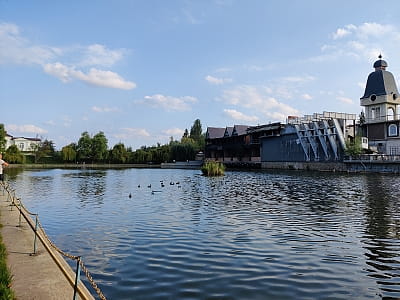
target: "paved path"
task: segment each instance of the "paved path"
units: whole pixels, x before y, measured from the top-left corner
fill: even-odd
[[[1,235],[8,252],[7,263],[13,276],[12,287],[18,300],[52,300],[73,299],[73,288],[53,259],[38,239],[37,245],[37,254],[32,256],[34,235],[32,230],[24,218],[22,218],[21,226],[19,226],[19,210],[15,207],[11,207],[9,202],[7,202],[7,193],[4,194],[0,186],[0,222],[3,226],[0,230]],[[69,267],[69,271],[73,273]]]

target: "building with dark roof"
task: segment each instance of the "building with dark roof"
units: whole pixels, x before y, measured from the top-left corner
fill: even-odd
[[[41,143],[41,139],[37,138],[16,137],[6,134],[5,139],[6,139],[6,143],[5,148],[8,149],[11,145],[15,145],[20,151],[25,152],[30,152],[34,151],[38,149]]]
[[[360,99],[360,104],[364,107],[365,115],[364,125],[363,123],[364,134],[368,139],[369,146],[372,151],[382,154],[393,155],[400,155],[399,122],[400,110],[400,98],[395,79],[392,73],[385,70],[388,66],[387,62],[383,60],[380,55],[379,58],[374,64],[375,71],[369,74],[366,85],[364,95]]]

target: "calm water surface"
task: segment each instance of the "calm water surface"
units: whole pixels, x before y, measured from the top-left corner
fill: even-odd
[[[400,299],[400,177],[392,175],[355,175],[291,172],[227,172],[223,178],[204,178],[198,170],[127,169],[121,170],[55,170],[28,170],[7,177],[28,209],[39,214],[40,219],[48,234],[60,248],[75,255],[80,255],[108,299],[381,299]]]

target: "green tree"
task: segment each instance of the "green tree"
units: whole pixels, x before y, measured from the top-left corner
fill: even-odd
[[[190,130],[190,135],[188,136],[194,140],[194,141],[198,142],[201,140],[202,136],[202,128],[201,121],[198,119],[196,119],[193,124],[193,125]]]
[[[25,161],[25,157],[20,151],[16,145],[11,145],[6,151],[3,159],[10,163],[24,163]]]
[[[4,124],[0,124],[0,153],[4,153],[6,145],[6,132],[4,126]]]
[[[188,138],[189,136],[188,128],[187,130],[186,128],[182,137],[183,138]]]
[[[71,144],[63,147],[61,151],[62,155],[62,160],[65,161],[70,162],[74,162],[77,156],[76,148],[76,144],[72,143]]]
[[[54,156],[55,152],[54,142],[50,140],[45,139],[34,151],[35,157],[35,163],[39,162],[39,160],[45,157],[49,158]]]
[[[193,124],[190,131],[190,135],[189,137],[195,141],[196,145],[195,150],[196,152],[201,151],[203,151],[205,146],[205,134],[202,133],[202,128],[201,121],[198,119],[196,119]]]
[[[105,161],[107,158],[108,151],[108,147],[107,145],[108,141],[105,135],[104,136],[104,132],[100,131],[100,132],[93,136],[91,143],[92,145],[92,156],[94,161],[98,162]]]
[[[348,140],[346,141],[346,145],[345,154],[352,156],[356,156],[362,154],[362,140],[360,136],[356,136],[354,140],[352,141]]]
[[[196,151],[195,148],[195,143],[180,143],[176,142],[170,145],[170,156],[171,160],[180,161],[194,160]]]
[[[77,156],[79,161],[82,162],[86,162],[90,160],[92,160],[92,145],[91,138],[88,132],[86,131],[82,133],[77,145]]]
[[[125,163],[127,162],[129,157],[128,152],[123,143],[119,143],[115,145],[111,151],[111,161],[114,163]]]

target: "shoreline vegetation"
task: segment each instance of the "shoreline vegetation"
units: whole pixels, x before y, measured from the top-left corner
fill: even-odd
[[[10,271],[7,266],[7,252],[5,247],[2,241],[2,238],[0,234],[0,300],[11,300],[15,299],[15,297],[14,293],[11,288],[12,278],[11,272]],[[2,224],[0,224],[0,227],[2,227]]]
[[[204,163],[204,164],[201,168],[203,175],[208,176],[223,176],[225,171],[225,167],[222,163],[218,162],[211,161]]]

